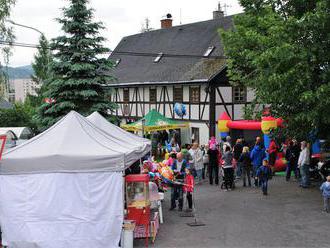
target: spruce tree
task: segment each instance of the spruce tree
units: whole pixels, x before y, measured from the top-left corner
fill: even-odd
[[[70,4],[67,8],[63,8],[63,17],[56,20],[62,25],[63,35],[52,40],[50,46],[53,53],[54,60],[51,65],[52,78],[49,83],[47,92],[43,96],[51,99],[50,103],[43,103],[40,110],[43,127],[48,127],[72,110],[74,110],[84,115],[97,111],[106,116],[114,107],[110,100],[104,85],[113,79],[108,73],[114,65],[110,61],[99,56],[110,51],[102,45],[106,38],[101,37],[99,31],[104,28],[101,22],[92,22],[93,14],[93,9],[87,8],[88,0],[70,0]]]

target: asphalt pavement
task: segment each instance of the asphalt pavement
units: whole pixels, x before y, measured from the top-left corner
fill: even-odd
[[[170,196],[169,191],[163,203],[164,215],[164,224],[160,225],[159,233],[153,245],[150,241],[149,247],[164,247],[168,248],[177,247],[290,247],[330,247],[330,215],[322,211],[322,198],[317,185],[309,189],[301,189],[295,181],[286,182],[284,177],[276,176],[269,182],[269,195],[263,196],[259,188],[243,188],[241,180],[237,182],[236,190],[225,192],[219,186],[209,185],[206,180],[202,185],[196,185],[195,195],[198,221],[204,222],[205,226],[191,227],[186,224],[194,221],[193,217],[180,217],[179,210],[169,211]],[[144,240],[134,240],[134,247],[144,247]]]

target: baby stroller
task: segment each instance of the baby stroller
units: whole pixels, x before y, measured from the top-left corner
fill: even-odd
[[[226,189],[226,185],[225,176],[224,169],[225,168],[221,167],[220,174],[221,177],[222,175],[222,182],[220,187],[222,188],[220,189]],[[228,185],[229,188],[234,189],[235,189],[235,186],[234,173],[232,173],[231,178],[231,185]]]

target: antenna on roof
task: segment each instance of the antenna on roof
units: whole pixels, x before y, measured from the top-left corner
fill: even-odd
[[[232,7],[232,6],[227,4],[228,3],[223,4],[222,8],[223,6],[224,9],[224,15],[227,16],[228,15],[227,10],[227,9]]]
[[[180,7],[180,26],[182,23],[182,9]]]

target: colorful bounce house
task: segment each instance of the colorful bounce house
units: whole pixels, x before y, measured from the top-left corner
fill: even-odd
[[[283,127],[283,119],[271,117],[272,116],[262,117],[261,121],[248,120],[244,120],[232,121],[225,111],[218,119],[218,129],[220,133],[221,138],[224,138],[229,135],[230,129],[247,130],[258,130],[262,131],[263,135],[264,145],[266,149],[268,148],[271,140],[270,135],[271,130],[278,128]],[[286,170],[287,162],[283,153],[279,152],[277,158],[275,165],[275,172]]]

